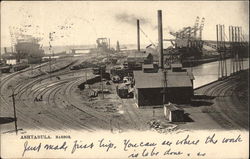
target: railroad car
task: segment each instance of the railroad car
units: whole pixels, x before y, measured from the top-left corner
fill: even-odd
[[[29,67],[29,65],[24,63],[20,64],[18,64],[13,66],[13,70],[14,72],[22,70],[28,67]]]
[[[11,66],[4,66],[0,68],[2,74],[3,73],[10,73]]]

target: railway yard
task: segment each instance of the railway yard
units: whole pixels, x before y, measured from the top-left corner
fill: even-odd
[[[16,37],[16,43],[9,53],[6,46],[1,64],[1,80],[0,97],[1,109],[0,119],[1,133],[26,132],[33,129],[37,130],[60,131],[82,130],[92,132],[102,130],[118,133],[130,131],[156,131],[160,133],[166,133],[199,130],[248,130],[249,94],[248,90],[249,60],[249,42],[242,36],[242,27],[229,25],[228,38],[226,42],[225,26],[221,24],[216,24],[216,41],[202,40],[202,34],[205,18],[196,17],[195,25],[186,27],[176,32],[169,32],[175,39],[166,39],[163,35],[163,25],[162,10],[157,10],[157,21],[158,39],[157,46],[152,43],[143,49],[140,42],[140,32],[144,33],[141,28],[139,19],[135,19],[137,31],[137,49],[122,49],[117,39],[116,48],[111,47],[110,38],[105,37],[97,38],[95,48],[79,48],[73,47],[66,51],[55,53],[51,44],[55,32],[49,32],[49,52],[45,53],[39,43],[39,39],[30,35],[25,38]],[[165,48],[163,41],[167,42],[172,45]],[[206,50],[203,45],[211,48]]]
[[[220,80],[194,90],[194,96],[190,104],[180,105],[185,111],[185,122],[169,122],[164,118],[163,108],[149,108],[143,109],[137,107],[133,98],[120,98],[116,92],[116,84],[106,78],[102,87],[108,92],[93,98],[89,97],[88,93],[88,89],[98,89],[102,86],[100,80],[79,90],[79,86],[87,80],[96,77],[90,68],[75,70],[68,69],[72,66],[86,61],[91,62],[95,60],[95,56],[85,55],[80,58],[78,57],[59,59],[52,62],[51,69],[48,63],[27,68],[23,70],[9,74],[2,73],[1,78],[1,114],[0,118],[1,133],[14,132],[14,124],[12,100],[11,95],[15,94],[15,100],[18,132],[19,131],[24,133],[31,129],[54,131],[61,130],[65,131],[70,130],[78,130],[91,131],[105,130],[113,132],[124,132],[132,130],[151,130],[164,133],[174,131],[190,131],[196,129],[222,129],[226,130],[237,129],[237,130],[248,129],[248,77],[248,71],[242,71],[223,80]]]

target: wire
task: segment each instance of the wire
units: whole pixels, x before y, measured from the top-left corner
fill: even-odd
[[[142,29],[141,27],[139,28],[140,30],[144,35],[150,42],[153,46],[154,45],[155,48],[158,48],[156,46],[148,36]]]

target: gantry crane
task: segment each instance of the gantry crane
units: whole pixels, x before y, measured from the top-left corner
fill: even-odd
[[[197,39],[201,40],[202,38],[202,33],[204,26],[205,18],[203,17],[201,21],[200,26],[199,25],[199,20],[200,20],[199,16],[197,16],[193,27],[189,26],[188,27],[184,27],[184,28],[176,32],[170,32],[170,34],[177,38],[186,38]],[[199,31],[199,36],[197,36],[197,31]]]

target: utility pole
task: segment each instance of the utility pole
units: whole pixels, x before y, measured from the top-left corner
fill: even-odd
[[[226,52],[227,48],[226,50],[225,36],[225,27],[223,24],[223,36],[224,48],[225,52],[224,56],[226,56]],[[226,57],[224,57],[225,73],[226,78],[227,76],[227,71],[228,73],[227,68],[227,64]]]
[[[217,41],[216,40],[217,44],[217,50],[219,54],[218,65],[218,80],[220,77],[220,64],[221,64],[220,60],[221,56],[219,48],[220,48],[219,45],[219,26],[217,23],[216,27],[216,31]]]
[[[234,31],[235,36],[234,34],[235,40],[235,59],[236,63],[235,61],[236,65],[236,72],[238,72],[238,41],[237,32],[237,28],[235,25],[234,29],[235,33]]]
[[[31,63],[31,73],[33,76],[33,65]]]
[[[230,55],[231,59],[230,60],[230,74],[232,74],[232,42],[231,37],[232,39],[231,34],[231,26],[229,26],[229,41]]]
[[[240,40],[242,46],[243,44],[243,40],[242,27],[240,27]],[[244,70],[243,60],[243,56],[242,54],[241,59],[242,70]]]
[[[166,102],[167,86],[167,76],[166,78],[167,74],[167,70],[163,70],[163,77],[164,75],[163,79],[164,77],[163,81],[164,79],[163,84],[163,107]]]
[[[50,39],[49,44],[49,49],[50,51],[49,60],[50,74],[50,81],[51,79],[51,70],[52,72],[51,67],[51,56],[53,53],[53,59],[54,57],[54,51],[52,51],[52,47],[51,43],[53,40],[53,34],[55,34],[55,32],[50,32],[49,35],[49,41]]]
[[[49,75],[51,81],[51,70],[52,72],[51,65],[51,55],[49,55],[49,71],[50,69]]]
[[[222,25],[219,25],[220,35],[220,49],[222,49],[220,52],[221,56],[221,62],[220,60],[221,64],[221,76],[223,79],[224,75],[224,71],[223,58],[223,41],[222,43],[223,39],[223,35],[222,32],[223,34]]]
[[[12,95],[8,97],[12,97],[13,106],[14,116],[14,120],[15,128],[16,136],[18,131],[17,128],[17,120],[16,113],[15,100],[15,96],[18,94],[14,94],[14,90],[12,88]]]
[[[103,77],[102,72],[103,74],[102,67],[100,67],[101,75],[101,87],[102,95],[102,99],[104,99],[103,88],[103,80],[102,79]]]
[[[86,82],[87,85],[87,79],[88,81],[87,74],[87,69],[85,72]]]
[[[164,69],[163,50],[163,39],[162,22],[162,11],[160,10],[159,9],[157,13],[158,23],[158,43],[159,49],[158,47],[159,51],[158,49],[159,55],[159,68],[163,73],[163,88],[162,92],[163,96],[163,107],[166,102],[166,93],[167,81],[166,77],[167,73],[167,71],[168,70]]]
[[[232,42],[232,50],[233,60],[232,58],[233,64],[233,72],[232,70],[233,74],[237,71],[234,70],[236,70],[235,65],[235,60],[236,56],[235,51],[235,39],[234,35],[235,37],[234,32],[235,30],[233,26],[231,26],[231,30]]]
[[[241,57],[240,53],[241,55],[240,48],[241,48],[240,41],[240,27],[237,27],[237,32],[238,30],[237,34],[238,33],[237,37],[238,35],[238,46],[239,46],[238,50],[238,54],[239,62],[238,60],[239,64],[239,71],[241,71],[242,70],[241,65]]]
[[[49,75],[51,81],[51,52],[52,54],[51,50],[52,48],[50,40],[51,42],[51,33],[49,33],[49,39],[50,37],[49,46],[49,53],[50,51],[49,56]]]

